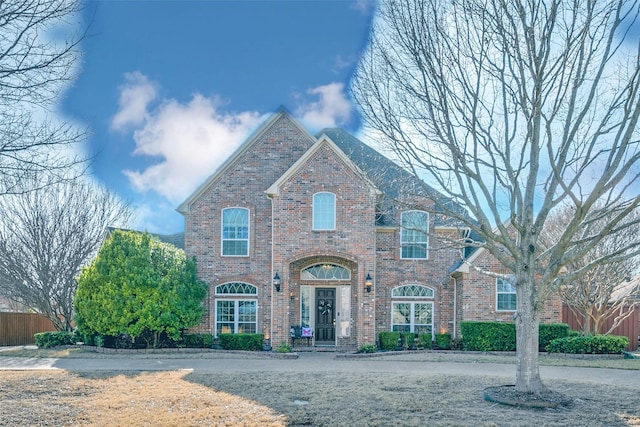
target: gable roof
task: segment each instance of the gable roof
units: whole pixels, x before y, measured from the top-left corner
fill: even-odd
[[[327,135],[322,134],[313,146],[309,149],[282,175],[264,192],[268,195],[275,195],[279,194],[279,189],[281,185],[304,166],[311,157],[323,147],[328,147],[351,169],[358,175],[379,194],[382,192],[376,188],[376,186],[351,158],[344,153]]]
[[[299,122],[292,117],[285,107],[282,106],[274,113],[255,130],[240,146],[224,163],[215,170],[213,174],[202,183],[184,202],[180,204],[176,210],[180,213],[184,214],[189,212],[191,204],[195,201],[215,183],[217,179],[225,173],[235,162],[238,158],[251,149],[254,143],[260,139],[277,121],[284,117],[288,118],[294,126],[295,126],[312,141],[315,139]]]

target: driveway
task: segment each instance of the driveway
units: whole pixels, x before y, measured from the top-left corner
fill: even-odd
[[[387,357],[383,360],[379,358],[352,358],[336,357],[336,353],[310,352],[300,354],[297,359],[289,359],[241,354],[219,354],[211,358],[164,358],[146,354],[144,358],[130,357],[120,354],[103,358],[32,358],[0,357],[0,370],[29,370],[60,369],[70,371],[164,371],[191,370],[201,372],[262,372],[373,373],[409,374],[418,372],[422,375],[449,375],[502,377],[513,382],[515,378],[515,366],[511,364],[487,363],[458,363],[411,360],[395,360],[391,357]],[[640,388],[640,370],[630,370],[552,366],[540,366],[542,379],[560,379],[575,382],[582,382],[623,386]]]

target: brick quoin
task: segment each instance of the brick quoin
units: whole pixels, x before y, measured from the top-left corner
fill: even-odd
[[[409,284],[426,286],[434,290],[434,297],[419,300],[433,303],[433,332],[445,331],[457,334],[461,320],[509,320],[511,313],[495,312],[495,279],[474,271],[452,278],[451,269],[461,258],[460,249],[446,243],[447,239],[455,238],[460,230],[438,226],[435,216],[430,215],[428,260],[401,260],[399,219],[403,210],[429,209],[431,202],[424,198],[400,195],[391,211],[390,222],[383,226],[375,222],[383,194],[374,181],[344,152],[330,139],[313,137],[285,111],[279,111],[269,119],[178,209],[185,217],[185,252],[196,258],[199,278],[209,285],[202,322],[194,331],[215,333],[215,286],[229,282],[246,283],[257,287],[257,295],[241,297],[257,301],[257,333],[263,333],[274,347],[289,341],[289,327],[301,324],[301,285],[313,289],[347,287],[350,305],[349,334],[335,339],[335,347],[352,350],[365,343],[376,343],[378,332],[392,330],[392,289]],[[241,207],[249,210],[249,256],[230,257],[221,255],[221,228],[222,208]],[[313,231],[313,195],[319,192],[330,192],[336,196],[335,230]],[[303,269],[317,264],[338,265],[350,271],[351,279],[339,281],[306,281],[300,277]],[[560,321],[560,303],[553,301],[545,312],[544,321]],[[500,272],[502,267],[493,257],[486,255],[478,262],[484,270]],[[364,282],[369,273],[375,284],[370,293],[365,291]],[[275,291],[272,278],[276,271],[281,279],[280,293]],[[418,301],[410,298],[401,301]]]

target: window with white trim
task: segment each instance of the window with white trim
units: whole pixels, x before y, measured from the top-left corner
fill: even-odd
[[[335,230],[335,218],[336,214],[335,205],[336,198],[335,194],[327,192],[320,192],[313,195],[313,230]]]
[[[427,259],[428,255],[428,221],[429,217],[427,212],[421,211],[407,211],[401,213],[401,259]]]
[[[250,284],[239,282],[231,282],[216,286],[215,291],[215,323],[214,328],[216,336],[221,333],[257,333],[257,292],[257,288]]]
[[[515,311],[517,307],[516,298],[516,289],[513,276],[506,278],[496,278],[496,311]]]
[[[221,232],[222,238],[222,256],[247,256],[249,248],[249,210],[245,208],[234,207],[232,208],[226,208],[222,210]]]
[[[424,301],[434,297],[434,290],[426,286],[414,284],[410,284],[397,287],[392,290],[392,317],[391,321],[392,327],[392,331],[403,332],[409,332],[421,334],[429,334],[433,335],[433,315],[434,305],[432,301]]]

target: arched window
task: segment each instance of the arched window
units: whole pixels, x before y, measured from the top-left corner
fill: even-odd
[[[335,230],[335,218],[336,214],[335,205],[335,194],[327,192],[321,192],[313,194],[313,230]]]
[[[306,268],[301,271],[301,280],[350,280],[351,276],[350,270],[339,265],[324,263],[326,264],[317,264]]]
[[[215,291],[216,298],[214,303],[215,309],[214,329],[216,337],[221,333],[257,333],[257,287],[246,283],[238,282],[230,282],[216,286]]]
[[[222,256],[247,256],[249,248],[249,210],[245,208],[233,207],[235,208],[227,208],[222,210],[221,232],[222,236]]]
[[[434,290],[426,286],[414,284],[410,284],[397,287],[392,290],[392,297],[426,298],[434,298]]]
[[[423,211],[406,211],[401,214],[401,259],[427,259],[428,255],[428,213]]]
[[[393,331],[404,332],[410,332],[422,334],[431,334],[433,337],[433,317],[434,303],[431,301],[423,301],[426,299],[434,299],[434,290],[426,286],[415,284],[409,284],[397,287],[392,290],[392,317],[391,322]]]

